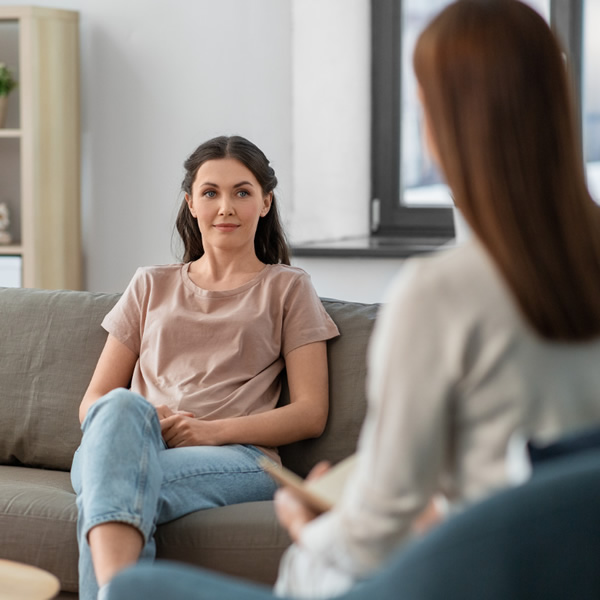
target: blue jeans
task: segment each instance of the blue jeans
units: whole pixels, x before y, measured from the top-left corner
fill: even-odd
[[[248,445],[198,446],[168,449],[163,441],[155,408],[142,397],[126,389],[112,391],[92,405],[82,425],[83,438],[74,458],[71,474],[72,485],[77,494],[80,600],[96,600],[98,589],[87,539],[90,529],[102,523],[117,522],[130,524],[140,531],[145,542],[141,557],[153,559],[155,555],[154,533],[157,526],[198,510],[251,501],[271,499],[276,486],[269,476],[258,466],[256,460],[262,454],[256,447]]]

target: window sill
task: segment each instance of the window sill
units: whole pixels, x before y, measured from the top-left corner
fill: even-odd
[[[430,253],[455,244],[453,238],[449,237],[437,238],[429,237],[425,238],[405,237],[366,237],[348,238],[316,242],[309,242],[301,244],[292,244],[292,257],[324,257],[367,258],[407,258],[414,255]]]

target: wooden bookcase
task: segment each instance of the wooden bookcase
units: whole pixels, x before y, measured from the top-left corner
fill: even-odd
[[[10,212],[12,242],[10,246],[0,245],[0,261],[4,256],[21,257],[21,286],[51,289],[82,289],[82,265],[80,213],[80,150],[78,13],[73,11],[23,6],[18,7],[0,6],[0,62],[5,62],[16,74],[19,86],[9,95],[7,121],[0,131],[0,202],[7,202]]]

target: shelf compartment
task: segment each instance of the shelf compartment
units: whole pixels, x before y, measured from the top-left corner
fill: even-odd
[[[0,137],[0,202],[7,205],[9,212],[10,224],[8,230],[12,237],[12,245],[20,245],[22,241],[21,232],[22,215],[21,194],[22,190],[21,185],[21,163],[20,150],[21,142],[20,138]],[[7,246],[0,246],[1,249]]]
[[[0,129],[0,135],[2,131],[18,129],[20,126],[20,76],[19,35],[20,37],[19,23],[17,19],[2,19],[0,22],[0,61],[6,64],[13,74],[18,84],[16,88],[8,94],[8,104],[6,121],[4,125],[4,129]]]
[[[21,287],[23,282],[22,273],[23,261],[21,256],[16,256],[0,255],[0,287]]]

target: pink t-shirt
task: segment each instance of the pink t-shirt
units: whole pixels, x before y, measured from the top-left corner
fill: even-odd
[[[211,420],[241,416],[270,410],[277,404],[281,388],[280,375],[285,365],[284,358],[289,352],[303,345],[336,337],[340,333],[325,310],[311,283],[308,274],[299,268],[283,265],[268,265],[253,279],[237,288],[225,291],[211,291],[200,288],[189,277],[190,263],[140,268],[117,303],[104,319],[101,326],[139,356],[132,378],[131,389],[145,397],[154,406],[165,404],[173,410],[190,411],[198,418]]]

